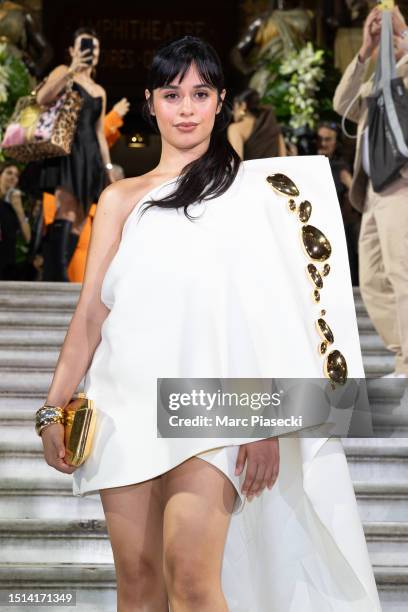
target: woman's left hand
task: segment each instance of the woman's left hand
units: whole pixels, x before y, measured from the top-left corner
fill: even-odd
[[[246,471],[246,476],[242,488],[242,492],[247,495],[248,501],[251,501],[254,495],[259,496],[267,485],[270,490],[278,477],[279,469],[279,441],[278,437],[274,437],[241,445],[238,453],[235,472],[236,476],[242,473],[246,459],[248,463]]]

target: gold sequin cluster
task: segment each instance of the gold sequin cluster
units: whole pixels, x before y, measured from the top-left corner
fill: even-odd
[[[331,255],[332,249],[329,241],[321,230],[308,223],[312,213],[312,204],[306,200],[297,205],[295,198],[300,195],[299,189],[291,179],[282,173],[275,173],[267,177],[267,181],[277,193],[289,197],[288,207],[291,212],[296,214],[301,224],[301,242],[305,254],[308,259],[323,264],[320,269],[313,263],[308,263],[306,270],[307,275],[313,286],[312,296],[315,303],[320,303],[320,293],[324,285],[324,278],[330,273],[330,266],[327,262]],[[325,357],[323,368],[324,374],[330,381],[333,389],[336,384],[344,384],[347,380],[347,364],[345,358],[339,350],[333,350],[327,353],[329,345],[334,344],[334,334],[324,318],[326,312],[323,308],[320,312],[320,316],[316,321],[316,328],[320,338],[318,348],[319,354]]]

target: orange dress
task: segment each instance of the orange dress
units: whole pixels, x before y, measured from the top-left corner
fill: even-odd
[[[82,282],[84,277],[86,260],[90,238],[93,218],[96,212],[96,202],[90,207],[75,250],[67,270],[68,277],[70,282]],[[119,128],[123,125],[123,119],[116,111],[112,110],[105,116],[104,125],[104,131],[109,147],[113,146],[120,136]],[[44,223],[46,226],[53,222],[56,212],[56,208],[55,195],[48,193],[43,193],[43,213]]]

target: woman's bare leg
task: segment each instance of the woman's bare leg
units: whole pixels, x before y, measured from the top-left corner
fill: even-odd
[[[57,208],[55,218],[60,218],[72,221],[73,224],[71,232],[74,233],[80,234],[85,220],[85,217],[81,205],[75,196],[71,193],[62,188],[59,188],[55,191],[56,207]]]
[[[163,484],[163,500],[164,504],[163,531],[164,574],[172,612],[228,612],[228,607],[221,586],[221,577],[222,561],[228,527],[237,492],[230,480],[216,467],[197,457],[193,457],[161,476]]]
[[[117,582],[117,590],[118,612],[168,612],[168,599],[162,571],[163,562],[162,551],[163,513],[161,481],[159,477],[139,484],[100,490],[101,498],[114,557]]]

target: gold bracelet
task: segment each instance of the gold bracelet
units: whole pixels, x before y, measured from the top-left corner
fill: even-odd
[[[35,417],[35,429],[36,433],[40,436],[44,428],[49,425],[54,423],[58,423],[65,424],[65,417],[63,408],[59,407],[45,405],[37,410]]]

